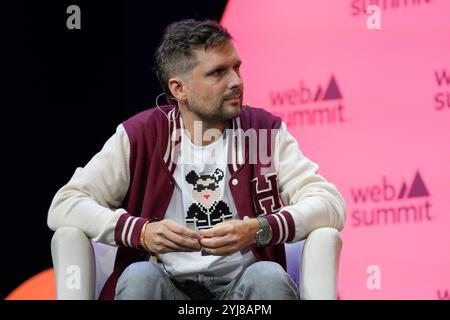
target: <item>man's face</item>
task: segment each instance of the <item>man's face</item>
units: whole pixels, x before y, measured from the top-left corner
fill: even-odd
[[[231,42],[229,41],[220,46],[206,49],[202,48],[194,50],[198,63],[194,66],[186,80],[187,104],[188,109],[203,121],[211,123],[225,122],[240,115],[243,99],[243,82],[240,73],[241,60]]]
[[[218,183],[213,179],[209,178],[204,180],[203,179],[199,179],[194,187],[192,192],[193,198],[207,208],[211,207],[212,204],[218,200],[220,195],[220,191]]]

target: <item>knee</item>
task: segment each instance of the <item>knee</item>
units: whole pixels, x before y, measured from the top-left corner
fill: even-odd
[[[126,268],[118,279],[117,286],[118,292],[122,289],[127,288],[145,287],[147,284],[152,286],[161,281],[162,277],[162,272],[158,266],[151,262],[145,261],[133,263]]]
[[[287,272],[277,263],[269,261],[259,261],[247,267],[242,276],[239,289],[244,299],[279,299],[294,300],[298,299],[298,291],[296,285]]]
[[[267,286],[270,282],[274,282],[286,280],[289,276],[281,266],[277,263],[270,261],[260,261],[251,265],[245,270],[244,274],[247,279],[256,285],[261,284],[259,285]]]

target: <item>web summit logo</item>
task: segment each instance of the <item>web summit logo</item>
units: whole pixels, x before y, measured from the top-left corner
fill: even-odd
[[[390,11],[395,11],[399,9],[407,8],[416,7],[423,5],[431,4],[437,2],[434,0],[350,0],[351,11],[351,15],[354,16],[365,15],[367,6],[371,5],[375,5],[385,12]]]
[[[341,123],[345,121],[344,116],[344,106],[342,102],[342,95],[334,76],[331,77],[324,91],[320,85],[314,90],[302,80],[299,81],[298,87],[279,91],[274,91],[270,92],[270,101],[275,114],[279,116],[284,120],[288,126],[309,126],[327,124]]]
[[[357,227],[394,224],[403,224],[424,222],[434,220],[430,215],[431,204],[429,201],[430,195],[419,172],[417,172],[410,186],[405,182],[401,183],[400,188],[395,188],[394,185],[388,182],[386,177],[383,177],[381,185],[376,185],[351,189],[351,198],[355,208],[351,213],[352,227]]]
[[[450,111],[450,71],[443,69],[441,70],[435,70],[434,73],[436,83],[438,90],[434,96],[434,103],[435,101],[434,107],[436,111],[441,111],[445,110]]]

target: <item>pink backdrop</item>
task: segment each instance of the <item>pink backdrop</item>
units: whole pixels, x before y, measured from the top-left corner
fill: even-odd
[[[339,299],[436,299],[450,297],[450,9],[450,1],[443,0],[415,1],[379,1],[381,9],[381,30],[369,30],[366,25],[368,15],[363,11],[369,1],[347,0],[292,0],[288,1],[244,0],[230,0],[222,22],[235,38],[235,44],[243,61],[242,70],[245,83],[245,101],[252,105],[263,107],[282,117],[297,140],[304,154],[320,165],[320,173],[338,186],[348,205],[346,226],[342,234],[344,242],[341,258],[338,291]]]

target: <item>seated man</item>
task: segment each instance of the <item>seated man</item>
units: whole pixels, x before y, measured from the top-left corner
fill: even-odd
[[[77,226],[92,240],[119,247],[115,259],[114,269],[100,295],[100,299],[298,299],[298,290],[286,270],[284,243],[303,240],[317,227],[343,228],[345,217],[345,204],[337,188],[317,173],[318,166],[304,156],[282,120],[263,109],[243,105],[243,82],[240,72],[241,60],[233,45],[231,35],[215,21],[182,20],[171,24],[166,30],[155,56],[155,70],[169,104],[142,112],[118,125],[116,132],[84,168],[78,168],[69,182],[57,192],[49,209],[48,224],[52,230],[66,226]]]

